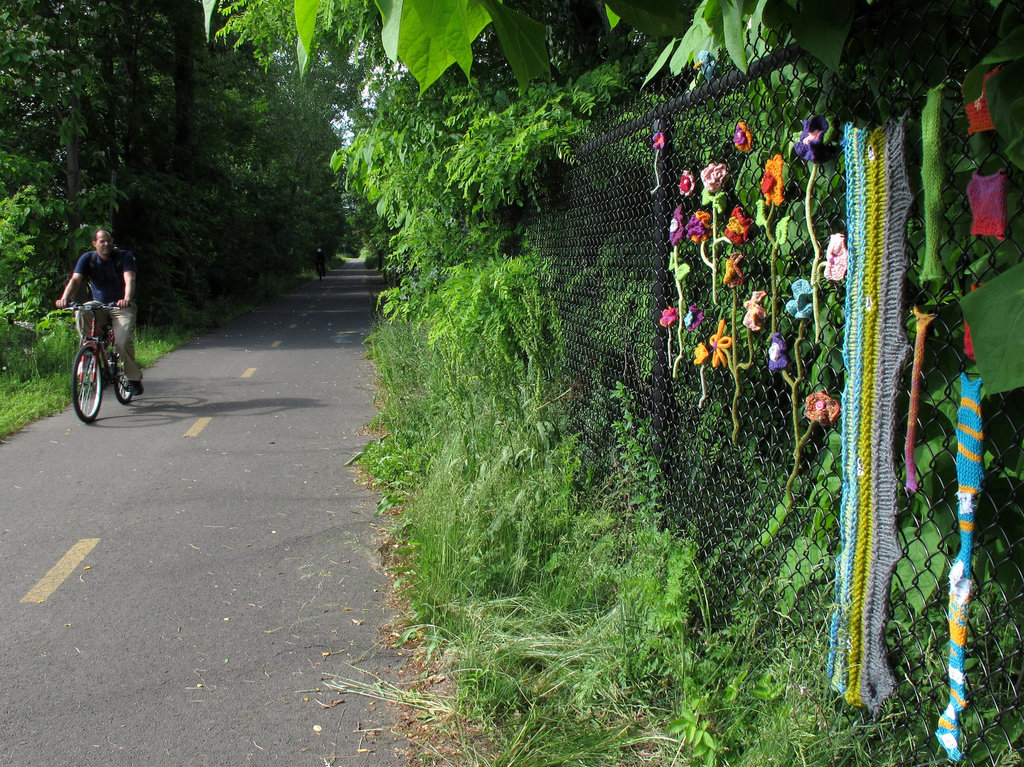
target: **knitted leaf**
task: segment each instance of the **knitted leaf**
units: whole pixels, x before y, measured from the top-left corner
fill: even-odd
[[[991,395],[1024,386],[1024,264],[1019,264],[973,291],[960,301],[965,320],[970,326],[978,370],[985,381],[985,393]]]

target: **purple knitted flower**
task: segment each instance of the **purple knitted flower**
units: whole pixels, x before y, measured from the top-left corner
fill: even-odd
[[[670,244],[674,247],[681,241],[686,233],[686,230],[683,223],[684,217],[682,206],[678,206],[674,211],[672,220],[669,226],[669,234]]]
[[[829,159],[832,154],[832,148],[824,143],[823,138],[829,128],[829,124],[826,118],[820,115],[814,115],[808,120],[802,121],[803,130],[799,138],[794,144],[794,152],[799,158],[812,163],[820,163]]]
[[[693,241],[697,243],[703,242],[707,239],[711,232],[708,224],[711,218],[710,214],[705,211],[697,211],[689,220],[686,225],[686,236]]]
[[[684,319],[684,323],[688,331],[695,331],[704,318],[704,314],[697,305],[690,305]]]
[[[768,368],[772,371],[778,371],[783,369],[787,366],[789,361],[786,355],[787,347],[782,335],[776,332],[771,335],[771,340],[769,350],[769,357]]]

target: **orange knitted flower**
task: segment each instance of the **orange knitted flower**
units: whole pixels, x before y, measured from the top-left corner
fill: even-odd
[[[743,258],[742,253],[736,252],[727,257],[723,279],[723,284],[727,287],[738,287],[742,285],[744,280],[744,276],[739,265]]]
[[[728,367],[728,359],[725,352],[732,346],[733,338],[725,335],[725,319],[720,320],[717,332],[709,338],[712,357],[712,367],[718,367],[720,363],[724,367]]]
[[[777,154],[766,162],[765,172],[761,182],[761,189],[764,194],[766,203],[776,205],[782,205],[784,201],[783,158],[781,154]]]
[[[741,151],[750,151],[752,147],[752,134],[746,122],[741,120],[737,124],[734,131],[733,144]]]

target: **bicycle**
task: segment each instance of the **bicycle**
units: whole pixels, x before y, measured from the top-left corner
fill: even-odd
[[[115,344],[113,325],[110,321],[102,328],[98,327],[95,309],[117,309],[116,304],[105,304],[97,302],[89,302],[85,304],[69,303],[66,309],[74,313],[77,327],[81,338],[81,344],[74,359],[71,380],[71,395],[76,415],[85,423],[92,423],[97,417],[102,399],[103,389],[108,383],[114,383],[114,393],[120,403],[126,405],[131,401],[134,392],[124,371],[124,366]]]

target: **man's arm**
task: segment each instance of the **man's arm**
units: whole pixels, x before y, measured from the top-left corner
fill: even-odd
[[[75,295],[83,282],[84,278],[82,274],[78,273],[74,273],[64,289],[61,297],[55,303],[58,308],[65,308],[70,297]]]
[[[127,306],[134,299],[136,276],[136,272],[132,271],[124,271],[123,275],[125,286],[124,296],[123,299],[118,301],[117,305],[122,308]]]

